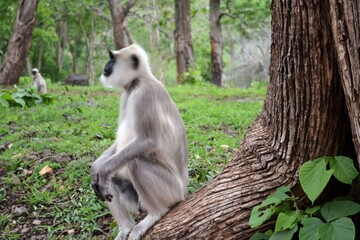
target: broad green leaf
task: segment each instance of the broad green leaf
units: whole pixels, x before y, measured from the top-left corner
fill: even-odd
[[[289,192],[291,192],[290,191],[289,187],[285,186],[279,186],[281,187],[277,188],[276,192],[268,196],[260,205],[262,207],[273,204],[277,205],[282,202],[290,198],[290,196],[285,193]]]
[[[289,229],[293,229],[297,224],[298,220],[300,216],[300,211],[290,211],[292,212],[280,213],[278,216],[276,221],[275,228],[274,232],[278,232]]]
[[[336,156],[330,160],[330,166],[334,171],[333,173],[336,178],[340,181],[346,184],[351,184],[353,180],[358,174],[358,172],[354,166],[354,164],[353,160],[347,157],[341,156]]]
[[[319,227],[319,232],[320,240],[351,240],[355,239],[355,228],[354,224],[351,219],[344,217],[346,218],[341,218],[329,223],[327,223]]]
[[[265,233],[260,233],[258,232],[254,234],[249,240],[267,240],[269,239],[269,235],[268,237]]]
[[[345,200],[347,201],[334,201],[324,204],[324,205],[321,210],[321,213],[324,218],[327,222],[329,222],[335,219],[350,216],[360,212],[360,204],[354,203],[356,202]]]
[[[275,207],[274,206],[270,206],[262,210],[260,210],[260,208],[264,208],[259,205],[253,208],[251,214],[249,221],[249,225],[253,228],[257,227],[261,225],[273,215],[275,211]]]
[[[318,231],[319,231],[320,225],[321,227],[324,223],[318,218],[312,217],[311,218],[307,218],[303,219],[301,223],[302,223],[303,227],[300,228],[299,234],[299,238],[302,240],[318,240],[320,239]]]
[[[329,181],[334,170],[326,170],[327,159],[322,159],[324,160],[316,162],[310,161],[303,164],[300,169],[299,174],[299,178],[301,186],[308,197],[313,203],[323,190]]]
[[[8,108],[10,105],[8,101],[4,99],[0,96],[0,103],[3,107]]]
[[[319,206],[315,206],[311,208],[306,208],[305,213],[309,215],[313,215],[315,213],[320,210],[321,207]]]
[[[17,103],[21,105],[23,107],[27,106],[26,105],[26,102],[21,98],[14,98],[13,100]]]
[[[254,207],[252,210],[249,222],[249,225],[253,228],[260,226],[262,224],[277,212],[278,208],[275,207],[280,204],[284,201],[291,198],[291,197],[286,194],[286,193],[291,191],[290,190],[287,186],[280,186],[274,194],[272,194],[265,199],[260,205]]]
[[[2,98],[6,100],[12,100],[13,99],[10,93],[8,92],[4,92],[1,94],[1,98]]]
[[[286,230],[279,232],[274,233],[269,240],[292,240],[293,238],[294,233],[297,232],[298,228],[296,225],[295,228],[290,230]]]

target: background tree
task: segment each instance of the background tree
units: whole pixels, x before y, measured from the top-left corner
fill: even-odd
[[[221,16],[220,7],[220,0],[209,0],[210,12],[210,32],[211,54],[211,72],[212,82],[218,86],[222,86],[222,71],[223,67],[222,56],[222,37],[220,21]]]
[[[175,23],[174,38],[175,44],[176,66],[177,66],[176,71],[176,79],[177,83],[181,83],[183,74],[189,70],[190,68],[194,68],[194,56],[192,40],[191,32],[190,17],[190,0],[175,0]]]
[[[258,204],[278,187],[284,184],[292,187],[297,196],[302,197],[303,193],[299,191],[297,172],[303,162],[321,156],[345,155],[353,158],[360,162],[360,148],[358,138],[360,133],[358,112],[360,108],[359,73],[359,50],[356,46],[360,43],[358,26],[360,13],[357,3],[332,1],[325,3],[315,3],[310,0],[287,1],[289,2],[274,1],[272,5],[272,39],[270,75],[271,76],[263,111],[249,129],[237,153],[218,176],[206,186],[182,202],[159,221],[148,233],[146,239],[247,239],[259,229],[250,229],[248,222],[252,207]],[[337,192],[333,182],[332,191],[328,191],[323,198],[332,198]]]
[[[35,25],[36,10],[38,4],[38,0],[21,0],[18,9],[15,24],[14,24],[12,36],[9,42],[4,60],[0,70],[0,84],[8,85],[12,85],[17,83],[23,69],[24,64],[27,57],[29,53],[32,37],[32,32]]]
[[[126,23],[126,18],[129,13],[130,9],[135,5],[136,0],[127,0],[123,6],[120,0],[108,0],[110,12],[111,12],[112,19],[113,35],[115,47],[117,50],[125,47],[134,42],[133,41],[133,40],[129,30],[128,29]]]

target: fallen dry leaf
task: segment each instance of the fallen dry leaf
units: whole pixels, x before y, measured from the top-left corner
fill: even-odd
[[[40,175],[43,175],[52,173],[53,169],[47,165],[43,167],[39,172]]]

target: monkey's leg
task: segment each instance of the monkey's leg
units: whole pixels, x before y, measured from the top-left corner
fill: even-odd
[[[129,164],[130,175],[130,179],[139,197],[140,204],[148,211],[148,215],[134,227],[129,237],[129,240],[136,240],[141,239],[141,236],[158,220],[168,211],[170,206],[183,199],[180,187],[180,184],[176,177],[166,168],[158,164],[154,164],[154,162],[148,159],[142,158],[135,160]]]
[[[115,239],[116,240],[125,240],[127,239],[130,232],[133,228],[135,224],[133,220],[129,214],[126,207],[125,202],[119,191],[118,187],[119,186],[113,183],[111,185],[111,191],[115,193],[116,193],[111,202],[106,201],[106,202],[111,213],[118,225],[120,229],[120,231],[118,235]]]

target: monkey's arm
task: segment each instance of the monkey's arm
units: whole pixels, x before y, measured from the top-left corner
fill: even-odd
[[[100,198],[101,200],[105,200],[105,199],[100,190],[98,184],[98,172],[103,162],[104,162],[113,155],[116,151],[116,142],[114,142],[108,149],[104,151],[102,155],[97,159],[94,161],[91,167],[91,174],[92,180],[91,185],[94,191],[96,196]]]
[[[93,181],[95,180],[93,187],[95,191],[99,191],[100,194],[98,195],[102,200],[106,199],[107,201],[111,201],[113,195],[109,193],[109,186],[110,180],[109,178],[110,174],[127,164],[130,161],[146,153],[149,153],[154,150],[155,144],[154,140],[150,138],[146,138],[144,139],[137,139],[132,142],[123,149],[117,152],[113,155],[107,160],[101,163],[96,176],[93,176]]]
[[[129,144],[123,149],[117,152],[108,159],[103,165],[100,170],[101,173],[105,175],[109,175],[113,172],[124,166],[128,162],[135,158],[145,154],[147,154],[154,150],[155,145],[155,141],[153,139],[149,138],[144,138],[146,139],[137,139],[132,142]]]
[[[92,170],[96,170],[101,163],[105,161],[109,158],[114,154],[115,154],[116,150],[116,142],[114,142],[108,149],[104,151],[100,157],[96,159],[92,165]]]

